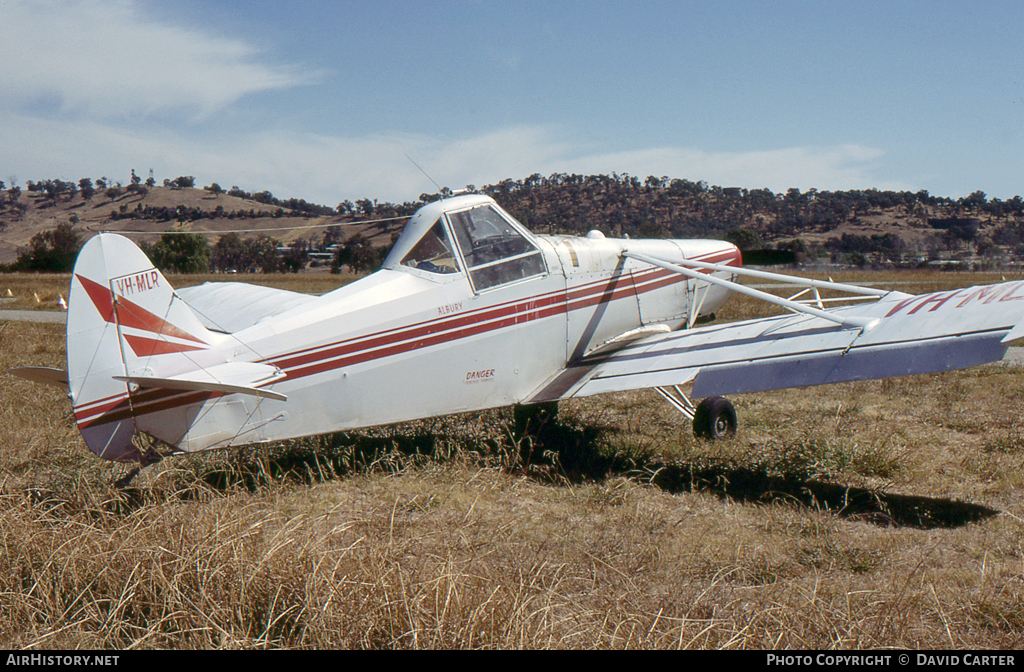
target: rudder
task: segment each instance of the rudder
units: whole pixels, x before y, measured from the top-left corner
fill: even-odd
[[[104,459],[126,462],[139,460],[141,456],[131,440],[136,430],[133,408],[135,386],[114,378],[152,374],[157,367],[159,375],[173,375],[195,367],[192,357],[210,348],[216,338],[174,294],[173,288],[140,249],[125,237],[114,234],[100,234],[89,240],[81,251],[74,267],[67,322],[68,381],[76,422],[90,450]]]

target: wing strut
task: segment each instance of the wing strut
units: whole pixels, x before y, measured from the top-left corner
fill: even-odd
[[[869,331],[879,324],[879,318],[845,317],[809,306],[805,304],[783,298],[699,271],[645,255],[626,250],[621,255],[705,282],[723,287],[730,290],[786,308],[792,311],[821,318],[848,328],[857,328],[863,331]],[[730,266],[685,260],[681,263],[703,269],[781,280],[795,284],[805,284],[815,287],[825,287],[854,293],[880,297],[890,293],[884,290],[805,279]]]
[[[696,408],[686,394],[681,391],[678,385],[674,385],[670,387],[664,386],[656,386],[652,388],[675,408],[692,422],[695,416]]]

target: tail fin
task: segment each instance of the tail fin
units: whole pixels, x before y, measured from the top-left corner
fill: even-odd
[[[125,379],[154,374],[166,377],[197,369],[194,358],[204,359],[201,351],[209,350],[219,337],[204,327],[186,305],[175,297],[173,289],[140,249],[126,238],[113,234],[101,234],[89,240],[83,248],[74,266],[67,323],[68,384],[77,424],[89,448],[102,458],[119,461],[133,461],[141,458],[131,439],[136,430],[132,396],[134,385]]]

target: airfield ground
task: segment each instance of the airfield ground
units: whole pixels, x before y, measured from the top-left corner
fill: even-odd
[[[124,470],[93,458],[79,438],[61,391],[6,377],[0,391],[0,648],[275,647],[1021,648],[1024,629],[1024,367],[993,365],[954,373],[736,396],[742,429],[736,439],[711,445],[695,440],[683,420],[651,391],[562,403],[559,424],[541,437],[543,447],[512,439],[509,410],[451,417],[314,440],[171,459],[149,468],[125,491],[108,485]],[[0,321],[0,367],[64,364],[63,330],[60,324]],[[1000,276],[910,273],[834,278],[867,282],[899,282],[913,292],[998,281]],[[34,286],[43,303],[11,306],[33,310],[66,290],[67,279],[0,275],[0,297],[14,283]],[[720,319],[761,315],[762,305],[735,299]]]

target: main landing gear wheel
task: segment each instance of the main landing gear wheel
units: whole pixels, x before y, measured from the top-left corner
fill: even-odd
[[[737,428],[737,417],[735,409],[731,402],[722,397],[716,396],[706,398],[700,402],[696,408],[693,419],[693,429],[696,436],[710,440],[714,440],[732,437],[735,433]]]

